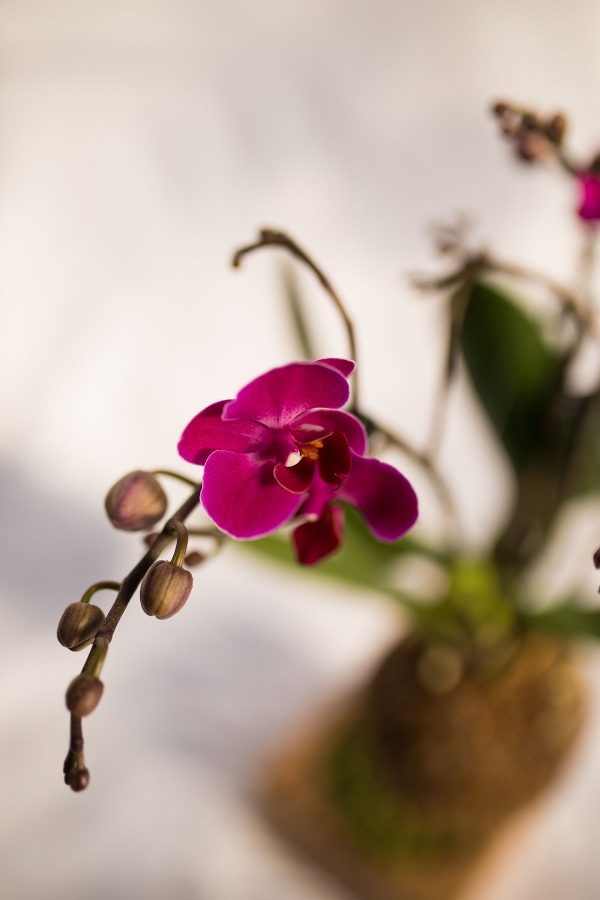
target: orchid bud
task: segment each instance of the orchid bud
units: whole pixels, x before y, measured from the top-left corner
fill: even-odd
[[[91,644],[104,620],[104,612],[97,606],[79,601],[68,605],[59,622],[57,630],[58,641],[64,646],[73,651],[78,651]]]
[[[70,684],[66,693],[66,705],[69,711],[74,715],[81,718],[90,714],[97,706],[101,698],[103,691],[103,683],[96,677],[84,674],[79,674]]]
[[[89,783],[90,777],[88,768],[80,768],[75,771],[70,778],[69,785],[73,791],[78,792],[85,790]]]
[[[517,122],[515,120],[511,121],[507,121],[509,120],[503,122],[501,129],[502,134],[507,138],[511,139],[516,137],[519,131]]]
[[[186,566],[190,568],[195,567],[199,565],[204,562],[206,558],[205,554],[198,551],[192,551],[187,554],[184,561]]]
[[[548,155],[548,145],[546,140],[540,135],[534,132],[525,132],[520,138],[516,150],[520,159],[530,163],[539,160]]]
[[[536,114],[530,111],[525,111],[522,116],[521,120],[523,128],[529,131],[533,131],[537,130],[539,126],[539,122],[538,118]]]
[[[150,528],[164,516],[167,506],[167,497],[158,480],[152,473],[136,470],[126,475],[114,484],[106,496],[105,505],[106,511],[111,522],[116,528],[127,531],[137,531]]]
[[[555,143],[560,143],[564,137],[567,127],[567,118],[561,113],[556,113],[547,124],[545,129],[549,140]]]
[[[511,111],[509,104],[503,101],[498,101],[493,104],[492,109],[492,114],[499,118],[502,118]]]
[[[193,585],[193,578],[190,572],[168,561],[163,560],[155,562],[143,579],[140,590],[141,605],[146,613],[159,619],[165,619],[174,615],[183,607],[189,596]]]

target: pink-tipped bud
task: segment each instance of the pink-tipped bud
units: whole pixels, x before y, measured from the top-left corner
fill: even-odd
[[[74,715],[81,718],[90,714],[97,706],[101,698],[103,691],[103,684],[98,678],[84,674],[79,674],[70,684],[66,693],[66,705],[69,711]]]
[[[174,615],[183,607],[191,592],[193,584],[193,578],[190,572],[168,561],[161,560],[153,564],[143,579],[140,590],[141,605],[146,613],[159,619],[165,619]]]
[[[116,528],[127,531],[137,531],[147,529],[154,525],[164,516],[167,506],[167,497],[157,478],[150,472],[138,470],[125,475],[111,488],[106,497],[105,504],[106,511],[111,522]]]
[[[65,610],[59,622],[57,630],[57,638],[61,644],[71,650],[76,651],[83,649],[91,644],[104,621],[104,612],[97,606],[79,601],[70,604]]]

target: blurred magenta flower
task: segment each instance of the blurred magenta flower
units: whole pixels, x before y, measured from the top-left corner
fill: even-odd
[[[365,457],[367,438],[363,424],[354,416],[340,409],[349,399],[348,379],[354,370],[354,362],[341,359],[326,359],[294,363],[270,370],[245,386],[234,400],[216,402],[199,413],[186,427],[179,444],[179,452],[186,461],[205,466],[201,499],[206,512],[223,531],[240,540],[264,536],[299,515],[307,520],[294,530],[294,544],[299,561],[308,565],[318,561],[335,550],[342,540],[343,508],[331,505],[333,500],[342,500],[358,506],[373,534],[386,541],[396,540],[413,525],[417,516],[417,498],[408,481],[390,465]]]
[[[578,181],[580,188],[580,204],[578,210],[578,215],[585,221],[591,222],[600,220],[600,177],[592,171],[586,171],[578,174]]]

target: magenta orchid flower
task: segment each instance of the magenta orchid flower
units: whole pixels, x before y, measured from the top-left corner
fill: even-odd
[[[333,552],[342,543],[343,509],[333,501],[345,501],[359,508],[371,532],[384,541],[396,541],[414,524],[418,513],[417,498],[409,482],[393,467],[365,456],[368,440],[362,423],[355,416],[340,409],[349,399],[348,379],[356,366],[345,359],[324,359],[313,362],[294,363],[270,370],[245,386],[233,400],[221,401],[204,409],[186,427],[179,444],[179,452],[186,461],[205,466],[201,499],[204,509],[220,529],[237,539],[259,538],[293,520],[300,522],[292,537],[299,562],[311,565]]]
[[[584,171],[577,176],[580,189],[580,204],[578,210],[578,214],[580,218],[587,222],[594,222],[600,220],[600,177],[592,171]]]

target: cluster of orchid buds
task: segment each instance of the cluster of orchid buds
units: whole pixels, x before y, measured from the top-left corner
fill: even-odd
[[[513,144],[518,158],[526,162],[531,162],[546,158],[554,153],[561,147],[567,131],[568,124],[565,115],[559,112],[544,116],[533,110],[502,101],[495,103],[492,110],[499,123],[502,134]]]
[[[577,212],[581,220],[587,223],[594,223],[600,220],[600,154],[596,153],[589,159],[582,162],[576,161],[567,146],[568,122],[566,116],[561,112],[555,112],[549,115],[543,115],[536,110],[505,101],[500,101],[493,104],[492,111],[499,124],[502,135],[512,144],[517,158],[528,163],[538,163],[557,162],[568,175],[577,181],[579,196]]]
[[[169,618],[181,610],[189,597],[193,586],[193,578],[189,568],[202,562],[219,549],[224,536],[215,529],[187,529],[183,521],[197,505],[200,485],[177,473],[165,469],[151,472],[136,470],[122,477],[108,492],[105,502],[107,516],[114,527],[125,532],[143,532],[157,525],[166,515],[168,498],[157,476],[171,476],[193,487],[194,491],[180,510],[166,522],[161,532],[151,532],[145,536],[147,552],[131,573],[121,582],[105,580],[94,583],[85,591],[80,600],[67,606],[58,624],[57,636],[60,643],[74,652],[92,647],[80,674],[71,681],[66,692],[66,705],[71,715],[71,738],[64,766],[65,781],[75,792],[85,789],[89,782],[89,771],[84,762],[81,720],[95,710],[102,696],[104,687],[100,676],[114,631],[135,590],[139,584],[141,607],[146,614],[162,620]],[[189,533],[211,538],[213,545],[210,553],[187,552]],[[116,590],[116,599],[106,616],[101,608],[90,601],[99,591]],[[176,544],[171,561],[158,559],[159,554],[174,539]]]

